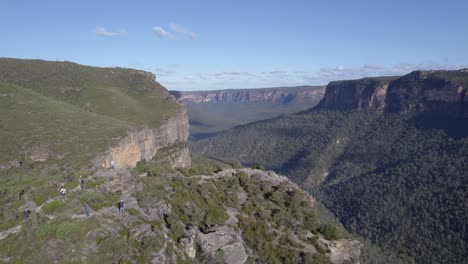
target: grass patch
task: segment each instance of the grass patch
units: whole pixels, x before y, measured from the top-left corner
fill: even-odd
[[[43,206],[42,209],[44,212],[48,214],[59,211],[65,207],[66,203],[65,201],[59,200],[54,200]]]
[[[118,200],[118,195],[113,193],[108,195],[104,195],[100,193],[92,191],[87,191],[79,196],[79,201],[86,205],[86,203],[94,210],[98,210],[107,207],[113,206]]]
[[[139,216],[140,214],[140,213],[137,209],[133,208],[129,208],[125,210],[131,215],[135,216]]]
[[[35,195],[33,199],[34,203],[38,206],[39,206],[45,202],[49,199],[49,195],[45,193],[39,193]]]
[[[42,240],[57,239],[74,242],[83,240],[84,236],[90,231],[98,226],[97,221],[91,218],[89,219],[72,219],[68,217],[58,217],[47,223],[42,224],[37,228],[36,233],[37,237]]]

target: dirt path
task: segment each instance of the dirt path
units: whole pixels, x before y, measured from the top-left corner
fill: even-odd
[[[7,237],[11,234],[15,234],[19,232],[21,230],[22,226],[20,225],[17,226],[4,231],[0,232],[0,240],[1,240]]]

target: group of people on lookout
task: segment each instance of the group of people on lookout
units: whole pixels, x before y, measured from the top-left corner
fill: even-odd
[[[124,201],[122,198],[117,204],[119,214],[124,214],[125,210],[124,209]],[[84,211],[87,218],[91,215],[91,208],[88,203],[85,203],[84,207]],[[67,191],[63,186],[59,191],[60,196],[63,202],[66,200],[66,195]],[[24,209],[23,214],[24,220],[28,220],[31,213],[31,212],[28,208]],[[83,190],[85,189],[85,180],[80,177],[79,182],[80,189]],[[113,160],[109,163],[111,164],[110,169],[114,171],[115,165],[114,160]]]

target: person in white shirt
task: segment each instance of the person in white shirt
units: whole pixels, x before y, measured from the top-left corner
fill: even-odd
[[[64,200],[66,195],[66,189],[65,188],[61,188],[60,191],[60,195],[61,193],[62,200]]]

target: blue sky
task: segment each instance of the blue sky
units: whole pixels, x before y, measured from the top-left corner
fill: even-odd
[[[66,60],[88,65],[130,67],[155,72],[159,81],[170,90],[188,90],[242,88],[324,84],[332,80],[355,78],[378,75],[399,75],[418,69],[454,69],[468,66],[468,1],[462,0],[430,1],[409,0],[380,1],[376,0],[330,1],[246,1],[242,0],[230,1],[51,1],[8,1],[0,0],[0,57],[35,58],[50,60]]]

